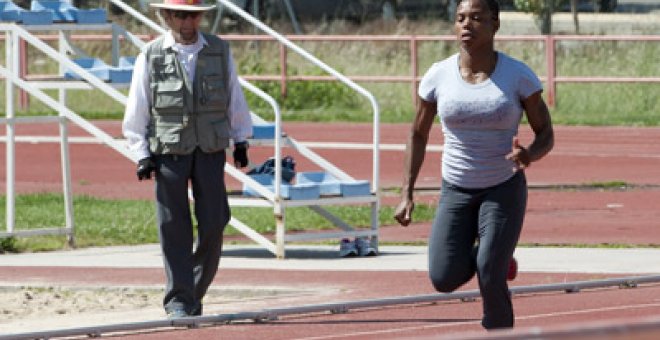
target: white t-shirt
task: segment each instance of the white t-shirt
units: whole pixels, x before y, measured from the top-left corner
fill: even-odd
[[[531,69],[523,63],[499,52],[497,64],[489,79],[477,84],[468,83],[460,76],[458,54],[432,65],[421,81],[418,91],[419,96],[425,101],[436,102],[445,140],[442,162],[442,178],[450,183],[465,188],[486,188],[502,183],[514,175],[514,163],[504,158],[511,151],[513,138],[517,133],[523,110],[520,101],[543,89],[541,82]]]

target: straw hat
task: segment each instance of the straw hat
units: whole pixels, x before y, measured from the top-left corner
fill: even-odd
[[[212,9],[216,6],[204,4],[204,0],[163,0],[163,3],[151,3],[150,5],[154,7],[159,8],[174,10],[191,11],[204,11]]]

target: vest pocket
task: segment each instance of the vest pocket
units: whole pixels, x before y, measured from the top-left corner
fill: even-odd
[[[227,119],[224,119],[219,121],[213,122],[214,129],[216,133],[216,136],[220,139],[229,139],[230,137],[230,128]]]
[[[172,80],[174,81],[161,82],[157,83],[154,95],[154,107],[159,109],[184,108],[184,94],[182,90],[184,85],[183,81],[179,80]]]
[[[162,122],[158,122],[155,124],[154,135],[150,139],[150,147],[152,152],[157,154],[168,153],[176,154],[181,153],[183,146],[180,142],[182,137],[183,124],[179,123]]]
[[[227,105],[227,90],[224,81],[224,77],[220,75],[205,75],[202,77],[201,84],[202,94],[200,100],[200,104],[211,107],[215,107],[224,109]]]
[[[214,149],[224,149],[229,146],[230,132],[230,126],[228,121],[226,118],[224,119],[212,122],[213,129],[215,133],[215,142]]]
[[[197,129],[199,145],[204,152],[215,152],[229,147],[230,129],[229,122],[226,117],[220,117],[216,115],[199,115],[197,118]]]

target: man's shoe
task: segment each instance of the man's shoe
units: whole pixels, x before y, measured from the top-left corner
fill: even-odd
[[[358,251],[354,242],[353,242],[349,239],[345,238],[341,240],[340,245],[340,249],[339,253],[340,257],[353,257],[358,255]]]
[[[507,281],[512,281],[517,277],[518,269],[518,265],[517,260],[513,257],[512,257],[509,263],[509,265],[507,273]]]
[[[203,312],[203,307],[201,304],[194,308],[190,314],[192,316],[201,316]]]
[[[361,256],[376,256],[377,252],[376,248],[372,246],[370,239],[366,238],[356,238],[355,243],[355,245],[358,251],[358,255]]]
[[[182,308],[172,308],[174,309],[167,310],[167,318],[170,319],[174,319],[187,317],[191,316]]]

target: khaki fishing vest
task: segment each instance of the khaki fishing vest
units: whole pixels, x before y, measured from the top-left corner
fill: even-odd
[[[149,45],[145,53],[150,69],[150,86],[152,95],[151,116],[147,134],[151,153],[156,154],[191,154],[197,146],[204,152],[214,152],[228,148],[230,135],[230,123],[227,116],[227,111],[229,96],[227,67],[229,50],[227,43],[213,35],[203,34],[208,44],[204,46],[198,54],[194,79],[190,80],[172,48],[163,48],[163,37],[159,38]]]

